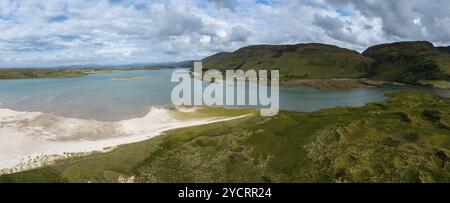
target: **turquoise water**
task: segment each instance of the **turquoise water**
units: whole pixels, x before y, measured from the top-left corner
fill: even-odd
[[[141,71],[129,71],[106,74],[94,74],[82,77],[55,79],[0,80],[0,102],[9,108],[24,111],[37,111],[55,114],[68,117],[102,120],[121,120],[145,115],[152,106],[171,106],[171,92],[176,83],[171,83],[170,80],[173,70],[143,70]],[[449,91],[422,88],[389,86],[374,88],[362,88],[345,91],[323,91],[308,87],[288,88],[280,88],[280,108],[285,110],[310,111],[338,106],[361,106],[368,102],[381,101],[386,99],[385,93],[393,92],[403,89],[417,89],[423,91],[432,91],[444,96],[450,97]],[[126,80],[113,80],[114,77],[130,76],[128,75],[141,75],[145,77]]]

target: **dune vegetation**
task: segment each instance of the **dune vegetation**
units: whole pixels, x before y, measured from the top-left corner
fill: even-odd
[[[247,110],[241,114],[253,112],[253,115],[230,121],[169,131],[163,135],[141,142],[120,146],[106,153],[98,153],[61,160],[52,165],[18,173],[0,176],[0,182],[450,182],[449,160],[450,148],[450,100],[430,94],[410,92],[395,93],[385,102],[368,104],[363,107],[353,108],[331,108],[308,113],[282,111],[276,117],[260,117],[255,111]],[[218,109],[222,116],[228,110]],[[216,109],[208,109],[210,114]],[[234,116],[239,111],[233,110]]]

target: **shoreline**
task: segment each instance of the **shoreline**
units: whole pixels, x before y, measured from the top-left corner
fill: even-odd
[[[54,163],[54,161],[75,156],[84,155],[96,152],[106,152],[120,145],[133,143],[143,141],[165,133],[166,131],[218,122],[222,122],[242,118],[250,115],[248,114],[229,117],[212,117],[199,118],[177,119],[175,114],[185,114],[189,115],[192,111],[186,112],[180,111],[176,111],[154,107],[143,117],[113,122],[108,122],[92,120],[67,118],[38,112],[21,112],[1,107],[0,112],[0,158],[0,175],[14,173],[35,168]]]
[[[118,80],[122,81],[126,80],[137,79],[145,78],[145,76],[143,75],[130,75],[128,76],[115,77],[111,78],[114,80]]]
[[[36,79],[58,79],[67,78],[82,77],[94,74],[107,74],[119,72],[133,71],[146,70],[160,70],[168,67],[141,67],[139,68],[8,68],[0,69],[0,80],[13,80]],[[34,75],[29,76],[29,73],[34,73]]]
[[[297,87],[306,86],[321,90],[331,91],[344,90],[350,90],[358,88],[370,88],[385,85],[396,85],[403,86],[407,84],[394,82],[378,80],[373,80],[365,78],[333,78],[331,79],[300,79],[296,80],[280,81],[280,87]]]
[[[305,86],[317,89],[319,90],[330,91],[350,90],[360,88],[371,88],[386,85],[405,86],[411,84],[407,84],[391,81],[377,80],[366,78],[329,78],[327,79],[303,79],[281,80],[279,82],[279,87],[288,88],[302,87]],[[434,87],[436,86],[424,85],[413,85],[420,87]],[[217,83],[217,80],[210,81],[202,80],[205,82],[213,83]],[[245,82],[251,81],[255,81],[255,79],[252,80],[246,79]],[[222,82],[224,79],[225,75],[222,75]],[[269,85],[271,80],[268,80]],[[260,81],[257,78],[256,81]],[[198,77],[195,78],[199,79]]]

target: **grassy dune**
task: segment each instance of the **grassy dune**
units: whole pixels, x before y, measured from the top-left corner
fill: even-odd
[[[145,182],[450,182],[449,156],[450,152],[450,100],[429,94],[404,92],[396,94],[386,102],[369,104],[358,108],[332,108],[309,113],[290,112],[284,111],[274,117],[262,117],[255,115],[231,121],[181,129],[168,132],[164,135],[142,142],[121,146],[107,153],[96,153],[91,155],[62,160],[53,165],[20,173],[0,176],[0,182],[113,182],[122,181]],[[238,110],[234,110],[233,115],[237,114]],[[220,109],[222,114],[227,110]],[[214,113],[212,108],[208,113]]]

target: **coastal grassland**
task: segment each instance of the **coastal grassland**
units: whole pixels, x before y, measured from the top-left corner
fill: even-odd
[[[196,119],[203,118],[224,117],[236,117],[246,115],[258,114],[257,109],[244,109],[230,108],[226,108],[216,107],[218,108],[210,107],[194,107],[191,112],[186,113],[181,110],[176,110],[176,109],[172,111],[175,119],[182,120]],[[189,109],[189,107],[187,111],[191,111]]]
[[[392,94],[387,101],[380,103],[370,103],[363,107],[353,108],[332,108],[308,113],[283,111],[273,117],[261,117],[255,114],[231,121],[173,130],[162,135],[142,142],[120,146],[106,153],[99,153],[62,160],[53,165],[14,174],[0,176],[0,182],[114,182],[126,180],[137,182],[450,182],[449,154],[450,150],[450,100],[426,93],[408,92]]]
[[[77,69],[0,69],[0,79],[16,79],[37,78],[58,78],[73,77],[86,76],[84,75],[90,74],[88,72],[83,70]]]
[[[122,71],[137,70],[157,70],[160,68],[152,67],[146,67],[142,68],[71,68],[51,69],[29,68],[3,69],[0,69],[0,79],[19,79],[42,78],[57,78],[78,77],[85,76],[91,74],[104,74],[118,72]]]

